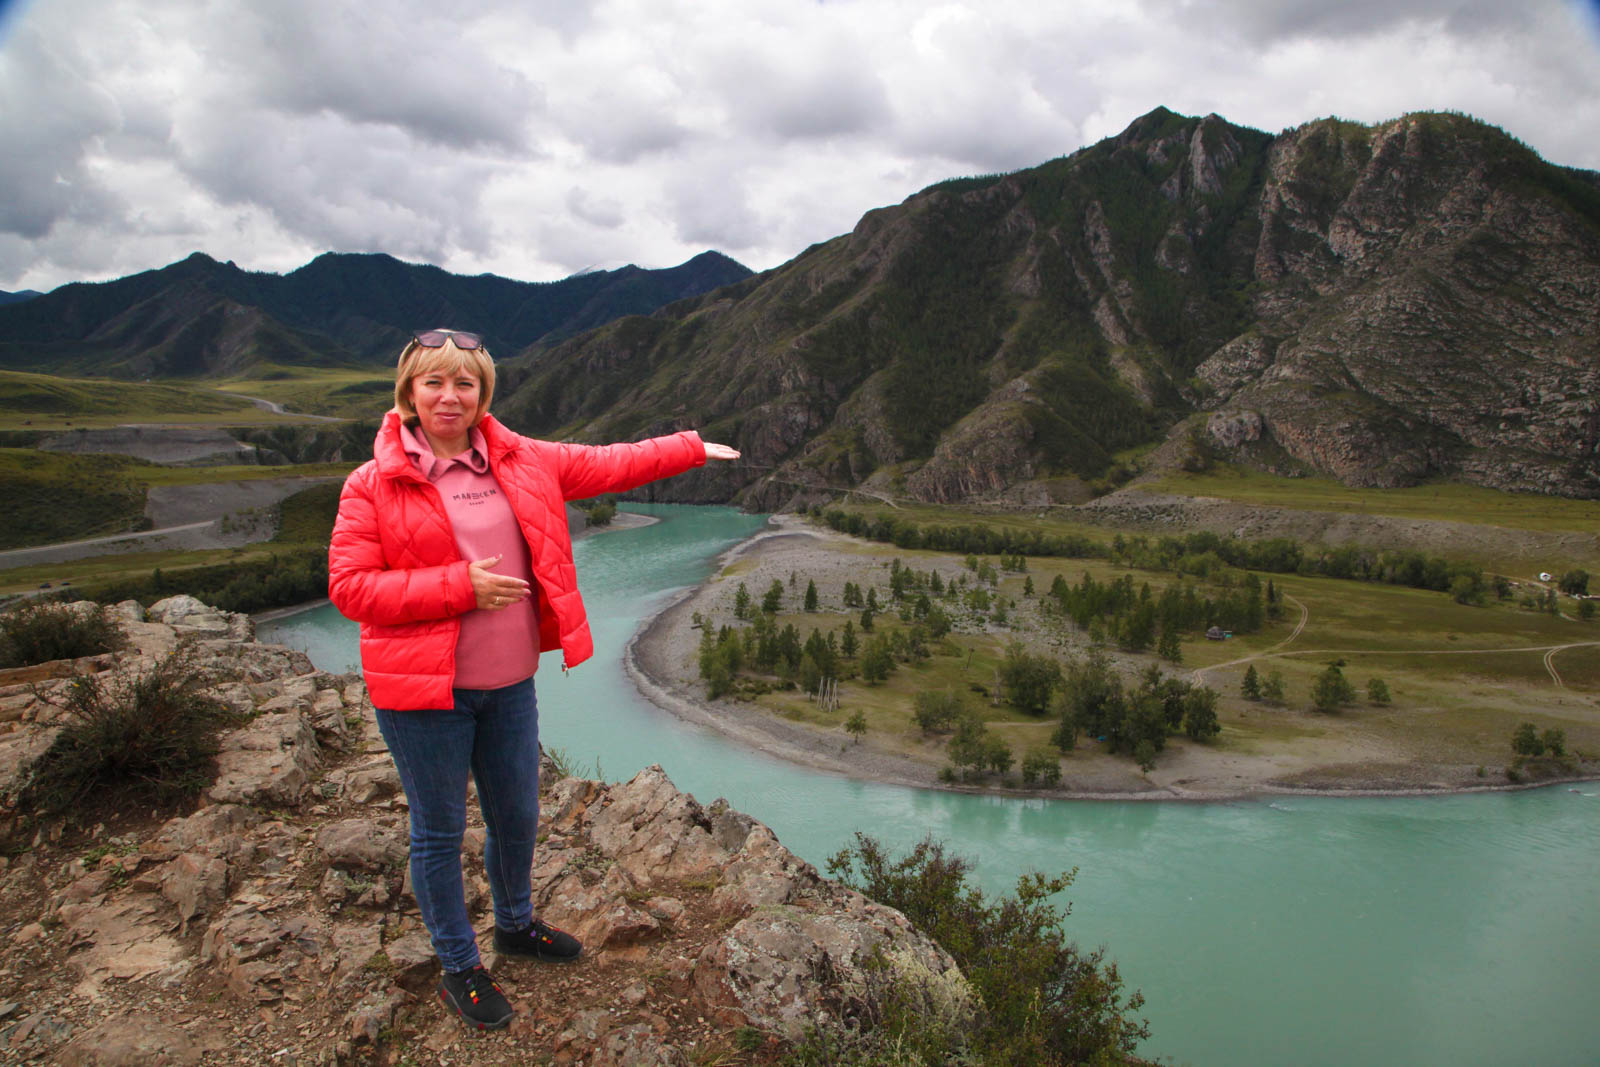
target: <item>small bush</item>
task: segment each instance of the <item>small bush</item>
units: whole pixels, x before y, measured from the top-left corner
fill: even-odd
[[[70,659],[112,651],[122,645],[122,636],[108,610],[98,605],[92,607],[33,602],[0,616],[0,668],[26,666],[61,659]]]
[[[220,729],[236,720],[227,707],[203,690],[205,681],[192,655],[181,648],[142,673],[118,671],[70,678],[64,696],[38,691],[39,697],[65,711],[64,727],[52,745],[30,767],[23,801],[47,812],[63,812],[94,793],[101,799],[170,801],[196,794],[211,781]]]
[[[1019,878],[1015,894],[994,903],[967,881],[970,862],[945,855],[942,845],[925,838],[906,857],[892,861],[873,838],[857,833],[855,845],[829,860],[828,871],[852,889],[899,911],[954,956],[984,1006],[977,1024],[958,1034],[942,1034],[943,1052],[935,1058],[932,1049],[917,1049],[924,1063],[1064,1064],[1124,1062],[1149,1032],[1147,1023],[1133,1016],[1144,1004],[1140,992],[1125,996],[1116,966],[1104,959],[1104,951],[1084,952],[1068,940],[1061,924],[1070,909],[1051,900],[1071,884],[1074,872],[1051,877],[1030,873]],[[896,1044],[918,1041],[927,1019],[915,1017],[885,1020]]]

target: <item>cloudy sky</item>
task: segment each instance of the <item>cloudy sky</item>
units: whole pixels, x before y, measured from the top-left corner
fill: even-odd
[[[573,0],[0,0],[0,289],[49,289],[68,280],[98,280],[163,265],[198,250],[254,270],[288,271],[324,251],[380,251],[457,271],[544,281],[596,266],[671,266],[709,247],[763,270],[852,227],[861,214],[947,177],[1026,168],[1113,134],[1156,105],[1276,131],[1328,114],[1374,123],[1416,109],[1459,109],[1506,128],[1554,162],[1600,170],[1600,0]]]

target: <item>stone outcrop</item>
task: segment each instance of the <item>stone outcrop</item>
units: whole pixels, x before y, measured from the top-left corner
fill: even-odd
[[[3,917],[16,931],[0,958],[35,975],[21,1001],[0,1008],[0,1054],[79,1064],[345,1062],[403,1040],[446,1055],[459,1043],[479,1062],[701,1063],[737,1030],[780,1045],[814,1027],[845,1029],[875,1015],[885,995],[958,1019],[974,1010],[974,997],[950,956],[895,913],[822,877],[757,821],[719,801],[708,806],[676,788],[662,767],[646,768],[625,784],[563,778],[546,761],[539,850],[532,876],[536,912],[584,940],[584,959],[560,969],[494,958],[481,826],[470,825],[464,852],[467,894],[485,956],[521,1012],[508,1032],[471,1035],[433,1000],[438,968],[408,885],[405,803],[358,679],[319,673],[297,652],[252,642],[249,620],[178,597],[143,612],[133,603],[118,606],[129,649],[44,674],[37,686],[62,686],[74,670],[134,670],[179,646],[201,651],[213,693],[252,721],[225,734],[215,782],[191,812],[59,850],[76,830],[8,809],[5,828],[35,845],[15,862],[0,860],[0,896],[19,911]],[[58,727],[51,704],[34,700],[4,724],[14,757],[4,792],[14,798],[40,741]],[[337,718],[338,729],[319,729],[319,718]]]

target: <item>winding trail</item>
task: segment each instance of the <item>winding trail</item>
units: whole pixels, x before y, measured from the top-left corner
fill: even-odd
[[[1600,647],[1600,641],[1573,642],[1556,645],[1432,650],[1416,649],[1285,649],[1301,635],[1309,620],[1309,611],[1305,604],[1285,592],[1283,597],[1300,609],[1300,617],[1292,632],[1275,645],[1256,654],[1198,668],[1190,675],[1194,684],[1202,684],[1207,672],[1273,658],[1320,655],[1353,656],[1380,655],[1435,656],[1542,652],[1544,666],[1556,687],[1565,689],[1565,684],[1554,663],[1555,654],[1566,650],[1584,647]]]

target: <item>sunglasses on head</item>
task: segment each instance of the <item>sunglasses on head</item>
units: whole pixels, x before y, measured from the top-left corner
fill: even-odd
[[[438,348],[444,346],[447,340],[453,342],[456,347],[463,350],[473,350],[482,347],[482,338],[474,333],[441,329],[418,332],[412,339],[417,345],[427,348]]]

